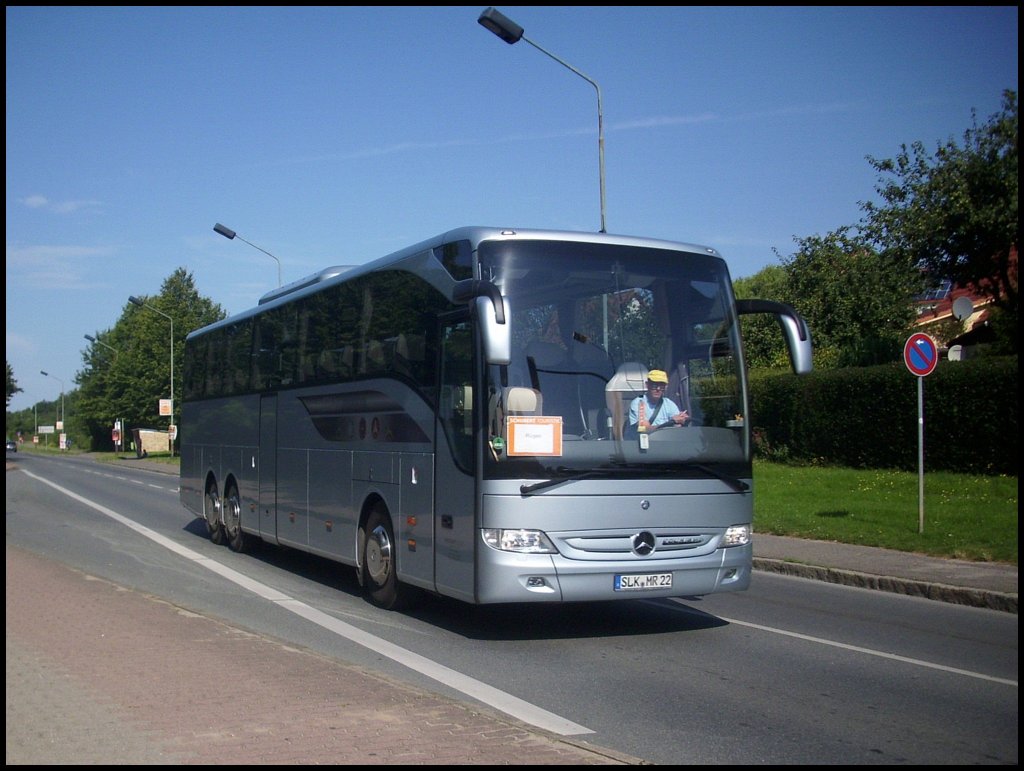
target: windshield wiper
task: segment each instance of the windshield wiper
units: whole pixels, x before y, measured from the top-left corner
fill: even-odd
[[[746,492],[750,489],[750,485],[738,478],[725,474],[705,465],[693,463],[686,465],[704,472],[722,481],[739,492]]]
[[[646,471],[657,471],[667,474],[673,474],[677,473],[684,468],[698,470],[725,483],[734,489],[739,492],[746,492],[750,489],[750,485],[740,479],[721,472],[709,466],[703,464],[690,462],[675,465],[669,464],[658,464],[650,466],[645,466],[639,467]]]
[[[554,478],[528,485],[522,485],[520,489],[521,495],[528,495],[540,490],[566,482],[595,478],[606,478],[613,472],[609,471],[602,471],[593,470],[559,478]],[[554,470],[559,472],[568,471],[567,467],[561,467]]]
[[[678,465],[651,465],[629,466],[620,462],[614,469],[592,470],[559,478],[555,478],[520,487],[521,494],[525,496],[562,483],[587,479],[618,477],[624,470],[634,476],[657,475],[670,475],[677,474],[681,468],[688,468],[700,471],[723,482],[738,492],[746,492],[750,490],[750,485],[740,479],[723,473],[703,464],[689,463]],[[566,472],[570,470],[565,467],[558,467],[555,472]]]

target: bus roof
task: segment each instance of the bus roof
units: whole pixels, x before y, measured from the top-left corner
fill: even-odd
[[[486,226],[463,226],[445,232],[395,252],[359,265],[339,265],[326,268],[268,292],[259,298],[257,305],[232,316],[188,333],[188,337],[228,324],[232,324],[261,313],[271,306],[314,292],[316,287],[366,274],[422,254],[444,244],[468,239],[474,245],[487,240],[549,240],[582,243],[597,243],[683,251],[717,257],[722,257],[716,249],[702,245],[635,236],[580,231],[510,228]]]

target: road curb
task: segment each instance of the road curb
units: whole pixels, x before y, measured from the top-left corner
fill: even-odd
[[[767,558],[755,558],[752,565],[755,570],[806,578],[838,584],[920,597],[933,600],[1018,614],[1018,595],[1006,593],[891,577]]]

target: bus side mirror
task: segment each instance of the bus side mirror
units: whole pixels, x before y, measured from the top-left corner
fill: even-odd
[[[474,301],[474,307],[477,323],[481,338],[484,355],[486,362],[493,365],[508,365],[511,361],[511,340],[510,325],[506,322],[498,322],[498,311],[495,307],[494,302],[490,297],[477,297]],[[509,315],[507,300],[499,296],[497,301],[501,304],[501,311],[503,318],[508,319]]]
[[[511,334],[508,322],[509,314],[507,299],[503,298],[497,287],[490,281],[468,279],[455,283],[452,301],[472,303],[476,323],[480,333],[485,359],[489,365],[508,365],[511,361]]]
[[[774,315],[779,323],[786,342],[794,373],[798,374],[806,374],[812,371],[812,348],[810,332],[805,320],[793,307],[780,302],[756,299],[736,300],[737,314],[769,313]]]

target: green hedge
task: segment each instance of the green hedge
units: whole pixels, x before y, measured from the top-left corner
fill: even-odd
[[[981,357],[958,362],[941,361],[933,373],[921,379],[911,374],[904,364],[820,371],[799,377],[789,374],[754,372],[750,373],[752,426],[756,454],[764,459],[866,468],[918,469],[918,380],[922,380],[925,469],[992,475],[1018,475],[1018,363],[1015,357]]]

